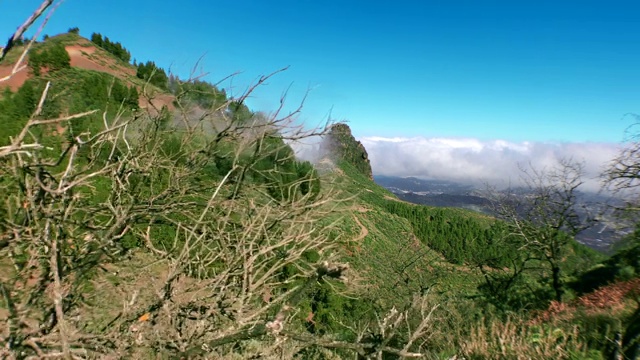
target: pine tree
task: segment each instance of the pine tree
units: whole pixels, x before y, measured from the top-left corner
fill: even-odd
[[[91,41],[95,44],[100,47],[102,47],[103,43],[102,39],[102,35],[98,33],[92,33],[91,37]]]

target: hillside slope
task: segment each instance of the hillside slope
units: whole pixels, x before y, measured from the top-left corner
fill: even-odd
[[[592,254],[571,242],[562,260],[563,284],[567,284],[565,302],[553,303],[549,267],[513,237],[505,223],[471,211],[407,204],[373,181],[366,150],[342,123],[320,132],[329,139],[330,160],[314,165],[295,158],[278,125],[287,121],[253,113],[209,83],[173,81],[163,89],[136,75],[133,67],[74,34],[64,34],[40,43],[35,52],[61,45],[70,58],[69,65],[28,76],[15,91],[3,91],[0,106],[0,194],[0,312],[2,357],[156,358],[159,353],[171,358],[304,358],[327,359],[377,356],[381,358],[418,357],[433,359],[471,358],[600,359],[622,349],[631,355],[638,330],[631,288],[637,284],[637,251],[629,251],[613,264],[596,265]],[[597,313],[570,298],[595,290],[584,286],[585,273],[595,277],[604,286],[625,279],[624,286],[606,288],[621,292],[615,308],[603,306]],[[145,111],[141,98],[147,95],[177,103],[179,109],[209,109],[205,111]],[[610,338],[620,335],[628,348],[611,348]],[[572,312],[555,318],[553,310],[571,305]],[[42,108],[37,104],[41,93],[48,94]],[[318,136],[313,130],[301,136]],[[606,275],[596,271],[605,265]]]
[[[110,75],[120,80],[127,86],[136,86],[139,90],[148,89],[149,93],[145,96],[142,92],[138,100],[142,108],[155,108],[160,109],[165,105],[172,111],[175,96],[148,85],[136,76],[136,67],[119,59],[89,40],[74,33],[67,33],[51,37],[44,41],[35,44],[32,51],[36,52],[60,44],[64,47],[70,58],[70,64],[72,68],[93,71]],[[26,66],[7,81],[0,83],[0,90],[8,88],[15,93],[27,80],[35,78],[30,66]],[[18,57],[25,47],[20,46],[15,48],[0,66],[0,79],[10,74]],[[29,65],[29,56],[27,56],[25,65]]]

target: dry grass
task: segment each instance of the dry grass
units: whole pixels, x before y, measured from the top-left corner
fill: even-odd
[[[506,322],[493,321],[488,324],[480,323],[471,329],[470,339],[462,343],[462,350],[466,357],[472,359],[571,359],[584,354],[587,345],[578,340],[579,331],[577,327],[566,330],[559,327],[549,326],[531,326],[523,321],[509,318]]]

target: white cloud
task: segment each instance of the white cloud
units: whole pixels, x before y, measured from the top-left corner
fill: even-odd
[[[367,149],[375,175],[406,176],[473,183],[488,183],[500,186],[521,184],[521,173],[519,168],[532,166],[536,169],[548,169],[558,165],[560,160],[569,158],[584,163],[586,181],[584,189],[596,191],[601,187],[598,177],[611,159],[618,153],[618,145],[609,143],[574,143],[512,142],[501,140],[486,141],[470,138],[427,138],[421,137],[405,138],[365,137],[359,139]]]

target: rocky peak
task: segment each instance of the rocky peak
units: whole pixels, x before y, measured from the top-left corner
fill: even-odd
[[[325,148],[323,152],[329,154],[332,159],[336,161],[343,160],[348,162],[370,179],[373,180],[372,171],[369,158],[366,150],[362,143],[356,140],[352,135],[350,127],[344,123],[337,123],[332,125],[325,139],[324,146]]]

